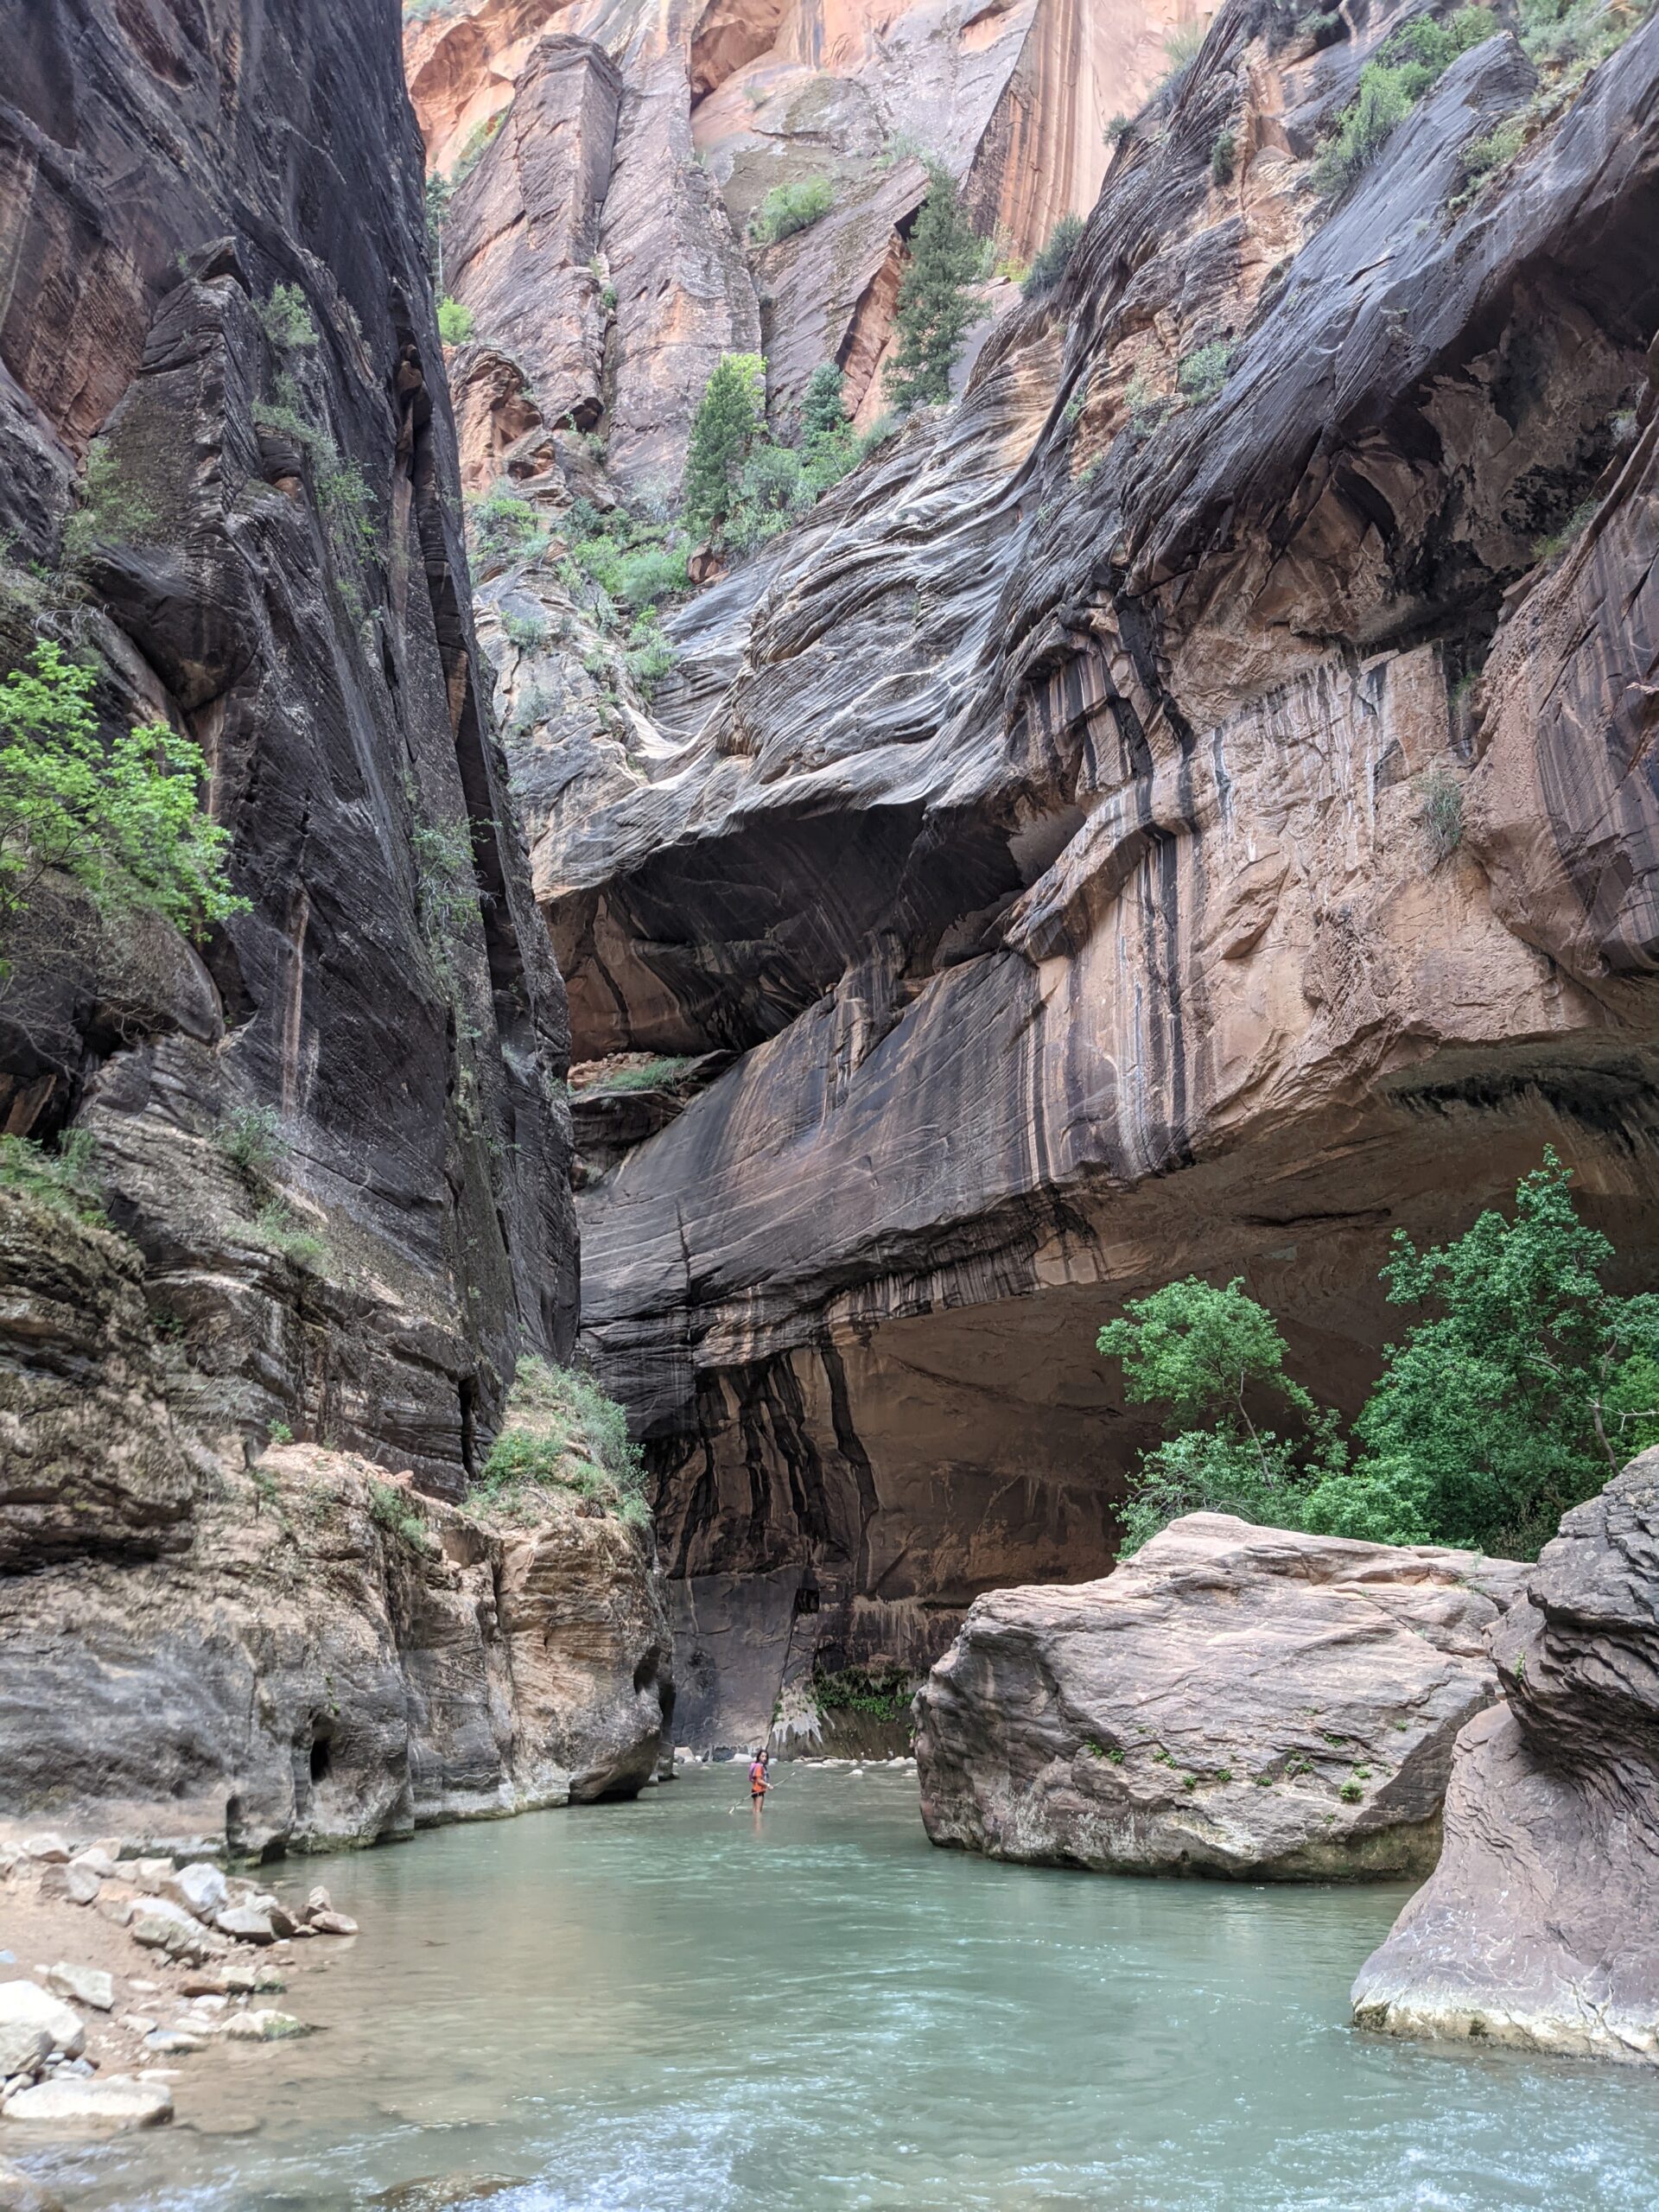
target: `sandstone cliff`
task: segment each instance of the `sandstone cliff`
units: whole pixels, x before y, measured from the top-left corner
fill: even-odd
[[[200,746],[243,911],[194,946],[160,917],[98,909],[67,879],[45,878],[7,925],[0,988],[0,1130],[46,1148],[73,1137],[102,1227],[0,1192],[0,1663],[5,1680],[0,1814],[118,1795],[146,1835],[188,1824],[243,1849],[391,1833],[416,1819],[638,1785],[653,1768],[669,1655],[646,1543],[588,1519],[523,1548],[438,1514],[447,1566],[365,1518],[372,1463],[453,1498],[480,1468],[521,1354],[569,1355],[576,1315],[563,994],[535,906],[473,625],[457,464],[427,257],[420,140],[404,87],[393,0],[170,9],[35,0],[6,7],[0,168],[0,646],[9,671],[45,638],[95,669],[104,733],[162,721]],[[270,1435],[347,1457],[255,1463]],[[0,1184],[28,1179],[39,1154],[8,1152]]]
[[[1566,2056],[1659,2065],[1659,1452],[1637,1458],[1595,1499],[1567,1514],[1514,1606],[1491,1637],[1505,1701],[1470,1723],[1459,1739],[1446,1806],[1446,1848],[1433,1873],[1357,1978],[1352,1999],[1360,2025],[1410,2037],[1476,2038]]]
[[[1091,206],[1107,162],[1106,122],[1135,106],[1167,66],[1163,35],[1199,12],[1185,0],[1004,0],[974,11],[928,0],[677,0],[669,7],[585,0],[455,0],[412,15],[407,35],[410,85],[435,173],[460,181],[445,238],[445,287],[475,314],[480,335],[516,356],[542,421],[602,434],[610,466],[630,486],[677,485],[692,408],[722,351],[764,350],[773,405],[786,410],[819,362],[832,359],[848,372],[849,401],[868,418],[880,412],[880,371],[907,233],[926,185],[919,155],[939,158],[962,180],[984,232],[1016,259],[1040,247],[1061,216]],[[809,229],[766,246],[752,243],[749,226],[769,191],[810,178],[833,188],[831,212]]]
[[[1335,205],[1313,189],[1316,153],[1405,11],[1374,4],[1338,22],[1231,0],[1197,60],[1123,137],[1059,291],[998,321],[957,406],[910,425],[798,525],[670,619],[681,663],[650,708],[503,658],[536,881],[569,990],[576,1056],[666,1055],[681,1071],[649,1116],[622,1098],[582,1201],[587,1340],[650,1445],[687,1667],[691,1732],[731,1741],[764,1720],[804,1639],[817,1662],[927,1666],[986,1588],[1103,1573],[1113,1558],[1115,1478],[1144,1437],[1090,1354],[1096,1324],[1123,1298],[1186,1270],[1239,1272],[1286,1321],[1294,1358],[1351,1401],[1388,1328],[1376,1276],[1391,1226],[1441,1237],[1558,1143],[1597,1217],[1638,1266],[1656,1246],[1650,823],[1656,422],[1647,351],[1659,318],[1659,28],[1642,24],[1591,69],[1538,68],[1506,28],[1454,59]]]
[[[284,1443],[245,1465],[240,1451],[213,1449],[180,1412],[188,1353],[147,1326],[142,1261],[108,1232],[0,1193],[0,1824],[41,1817],[120,1835],[125,1846],[262,1855],[382,1840],[435,1822],[639,1791],[670,1751],[671,1644],[651,1535],[563,1490],[541,1490],[525,1518],[422,1500],[410,1481],[353,1453]]]

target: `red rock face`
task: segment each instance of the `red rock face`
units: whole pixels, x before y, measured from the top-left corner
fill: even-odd
[[[1306,188],[1309,157],[1395,21],[1381,10],[1328,48],[1241,4],[1218,19],[1202,58],[1123,142],[1063,286],[994,327],[956,408],[909,429],[799,524],[671,618],[681,661],[651,721],[529,716],[514,738],[537,886],[568,980],[579,1052],[729,1053],[672,1120],[607,1146],[582,1200],[588,1342],[649,1440],[666,1550],[680,1587],[693,1732],[767,1712],[796,1586],[811,1567],[824,1662],[934,1660],[974,1596],[1000,1583],[1089,1577],[1110,1565],[1120,1474],[1147,1435],[1090,1356],[1095,1327],[1126,1298],[1182,1273],[1242,1274],[1285,1320],[1299,1370],[1353,1405],[1393,1325],[1377,1278],[1390,1230],[1455,1234],[1555,1142],[1638,1281],[1659,1247],[1647,772],[1654,655],[1651,336],[1659,319],[1659,173],[1644,115],[1659,67],[1659,30],[1634,35],[1481,193],[1466,194],[1463,148],[1533,98],[1532,67],[1504,36],[1466,54],[1412,113],[1346,200],[1321,215]],[[1594,518],[1556,553],[1545,543],[1588,503]]]
[[[553,0],[468,0],[414,21],[407,35],[408,79],[434,169],[462,171],[497,127],[456,203],[445,283],[477,315],[480,334],[525,362],[548,421],[603,431],[613,470],[632,487],[677,483],[691,408],[722,351],[765,351],[773,408],[787,410],[820,361],[836,359],[850,372],[849,400],[872,420],[882,404],[874,377],[889,332],[901,245],[926,185],[918,151],[937,155],[961,178],[984,232],[1017,259],[1039,247],[1062,214],[1090,206],[1106,162],[1103,125],[1113,112],[1131,110],[1167,64],[1162,37],[1183,10],[1159,0],[1098,9],[1077,0],[1018,0],[972,15],[926,0],[821,6],[799,0],[711,0],[672,7],[556,5]],[[762,251],[744,250],[748,224],[771,188],[822,175],[836,191],[832,211],[809,230]],[[575,41],[619,73],[620,104],[577,94],[570,76]]]

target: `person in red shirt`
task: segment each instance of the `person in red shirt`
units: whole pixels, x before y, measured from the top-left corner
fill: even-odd
[[[766,1794],[770,1788],[767,1770],[767,1763],[764,1751],[757,1750],[753,1758],[749,1770],[752,1802],[757,1810],[760,1808]]]

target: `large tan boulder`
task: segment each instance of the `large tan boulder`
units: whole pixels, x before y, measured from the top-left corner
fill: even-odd
[[[1222,1515],[1192,1514],[1172,1524],[1106,1579],[1077,1586],[1014,1588],[976,1599],[957,1641],[918,1693],[917,1748],[923,1817],[931,1840],[1013,1859],[1075,1865],[1108,1872],[1315,1879],[1395,1876],[1431,1867],[1440,1847],[1441,1806],[1457,1732],[1498,1694],[1483,1639],[1526,1571],[1512,1563],[1432,1546],[1399,1548],[1262,1528]]]
[[[1433,1874],[1359,1974],[1351,1995],[1358,2024],[1398,2035],[1483,2039],[1567,2056],[1659,2065],[1659,1449],[1636,1459],[1598,1497],[1569,1513],[1491,1639],[1507,1701],[1479,1714],[1459,1736],[1446,1803],[1446,1847]]]

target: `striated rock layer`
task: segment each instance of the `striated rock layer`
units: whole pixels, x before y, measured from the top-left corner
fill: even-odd
[[[1359,2025],[1404,2036],[1477,2038],[1566,2056],[1659,2065],[1659,1450],[1634,1460],[1596,1499],[1570,1512],[1491,1640],[1505,1702],[1474,1719],[1459,1738],[1446,1805],[1446,1845],[1438,1866],[1355,1981],[1353,2011]]]
[[[976,1600],[954,1647],[932,1670],[918,1695],[916,1746],[923,1820],[931,1840],[1004,1859],[1107,1870],[1296,1880],[1389,1877],[1430,1870],[1440,1847],[1440,1808],[1458,1731],[1498,1694],[1483,1635],[1516,1593],[1524,1568],[1431,1546],[1397,1548],[1261,1529],[1223,1515],[1192,1514],[1168,1526],[1105,1580],[1065,1587],[1008,1589]]]
[[[98,704],[107,727],[162,719],[196,739],[207,758],[235,887],[251,904],[198,951],[168,927],[105,924],[67,893],[43,889],[6,948],[13,969],[0,1011],[0,1116],[10,1133],[51,1138],[70,1122],[96,1135],[112,1217],[145,1254],[149,1304],[186,1346],[212,1420],[259,1435],[270,1419],[414,1469],[429,1488],[456,1492],[495,1418],[518,1349],[568,1350],[575,1315],[563,993],[536,916],[472,632],[455,461],[426,262],[419,144],[400,80],[392,0],[261,10],[214,3],[171,15],[53,0],[20,13],[0,108],[0,226],[11,250],[0,331],[1,645],[10,668],[44,634],[69,639],[103,664]],[[228,1148],[238,1115],[268,1117],[255,1161]],[[103,440],[66,550],[73,480],[95,434]],[[279,284],[294,295],[286,321],[270,304]]]
[[[1377,1276],[1394,1225],[1433,1239],[1459,1231],[1555,1142],[1634,1269],[1659,1249],[1650,779],[1659,440],[1647,353],[1659,319],[1659,28],[1649,22],[1554,105],[1507,32],[1459,58],[1330,213],[1308,191],[1310,157],[1400,14],[1361,9],[1351,35],[1231,0],[1195,64],[1124,138],[1059,290],[998,324],[955,409],[912,423],[792,531],[671,619],[682,661],[652,709],[594,721],[549,700],[515,724],[512,760],[531,820],[534,878],[568,983],[577,1053],[733,1054],[672,1116],[605,1165],[582,1196],[587,1341],[650,1446],[687,1661],[689,1726],[728,1742],[766,1713],[804,1635],[826,1663],[931,1664],[987,1588],[1102,1574],[1112,1562],[1118,1477],[1147,1433],[1090,1357],[1095,1327],[1122,1300],[1188,1270],[1236,1274],[1283,1318],[1296,1365],[1351,1407],[1390,1327]],[[1532,136],[1478,190],[1463,149],[1537,97]]]
[[[671,1641],[651,1536],[550,1491],[541,1517],[521,1528],[432,1502],[357,1456],[299,1444],[270,1449],[251,1467],[206,1445],[168,1407],[182,1360],[148,1338],[135,1255],[110,1234],[0,1196],[0,1820],[80,1825],[162,1849],[198,1843],[245,1856],[371,1842],[438,1821],[638,1792],[671,1750]]]
[[[241,912],[196,946],[162,918],[97,909],[69,880],[46,876],[0,924],[0,1130],[67,1151],[105,1227],[0,1192],[0,1815],[59,1814],[160,1842],[188,1832],[249,1853],[396,1834],[418,1821],[635,1789],[653,1772],[667,1710],[668,1638],[648,1541],[588,1516],[516,1534],[410,1500],[408,1487],[457,1497],[480,1467],[520,1355],[568,1357],[576,1318],[564,998],[535,906],[472,623],[456,460],[428,266],[419,137],[402,82],[393,0],[195,0],[187,9],[35,0],[8,7],[0,118],[0,673],[49,639],[96,671],[104,732],[162,720],[200,744]]]
[[[409,81],[434,170],[461,181],[444,239],[446,288],[475,313],[480,335],[521,361],[544,420],[604,436],[610,466],[635,491],[671,488],[677,482],[692,408],[722,351],[765,351],[773,407],[785,412],[818,363],[835,359],[847,372],[849,402],[868,420],[882,412],[880,368],[888,342],[904,242],[925,188],[925,153],[958,175],[986,233],[1017,258],[1040,247],[1061,216],[1090,206],[1105,166],[1107,118],[1133,107],[1165,68],[1165,32],[1192,15],[1185,0],[1010,0],[973,15],[927,0],[873,6],[868,0],[676,0],[667,7],[601,0],[463,0],[412,20],[407,32]],[[746,248],[751,221],[770,190],[823,177],[835,193],[831,211],[808,230],[766,247]]]

